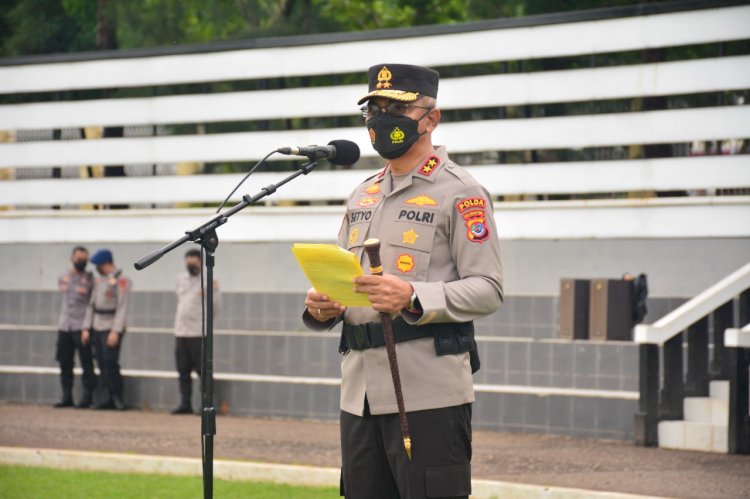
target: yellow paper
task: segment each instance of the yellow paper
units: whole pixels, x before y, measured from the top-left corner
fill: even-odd
[[[330,300],[349,307],[355,306],[370,307],[371,305],[366,294],[354,292],[354,278],[364,274],[355,254],[333,244],[309,244],[295,243],[292,250],[306,276],[316,290],[328,296]]]

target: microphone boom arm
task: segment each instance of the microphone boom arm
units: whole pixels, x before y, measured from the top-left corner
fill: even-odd
[[[316,165],[316,161],[311,161],[301,166],[297,171],[275,184],[271,184],[261,189],[260,192],[252,196],[246,194],[242,197],[242,201],[233,207],[215,216],[196,228],[185,233],[185,235],[173,242],[143,257],[134,264],[135,270],[141,270],[149,266],[174,249],[189,241],[197,242],[201,239],[209,232],[226,223],[229,217],[247,207],[256,203],[261,199],[275,192],[282,186],[301,175],[306,175],[312,171]]]

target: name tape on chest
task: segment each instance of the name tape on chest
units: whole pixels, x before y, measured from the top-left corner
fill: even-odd
[[[371,220],[373,213],[371,210],[358,210],[349,212],[349,223],[353,224],[361,222],[366,222]]]
[[[435,216],[436,212],[432,211],[416,210],[411,210],[403,209],[399,211],[398,220],[405,220],[425,223],[430,225],[434,224]]]

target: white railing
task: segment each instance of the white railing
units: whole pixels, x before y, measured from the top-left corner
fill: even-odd
[[[670,238],[738,238],[750,233],[750,197],[744,196],[672,198],[495,203],[495,215],[500,239],[637,239]],[[181,235],[186,228],[196,227],[212,216],[213,209],[131,209],[127,210],[47,210],[29,211],[17,210],[0,212],[0,243],[22,243],[169,242]],[[333,242],[340,227],[344,211],[344,206],[297,206],[293,207],[253,207],[242,211],[221,227],[222,242],[316,241]]]
[[[428,27],[420,34],[391,37],[385,32],[351,35],[261,41],[272,46],[164,55],[103,58],[0,66],[0,93],[61,92],[94,88],[117,88],[302,76],[363,74],[366,67],[384,60],[444,66],[575,56],[741,40],[750,38],[750,5],[679,12],[507,28],[499,23]],[[488,108],[726,92],[750,88],[750,55],[582,69],[493,74],[441,79],[439,103],[448,114],[435,133],[435,143],[445,144],[453,157],[486,154],[494,163],[503,151],[628,147],[750,138],[750,106],[738,101],[715,107],[476,120],[465,111]],[[327,143],[334,138],[356,141],[365,157],[375,156],[364,126],[267,131],[95,139],[25,141],[39,130],[110,126],[205,124],[237,121],[356,116],[356,99],[365,92],[365,85],[329,85],[314,87],[153,97],[29,103],[0,106],[0,130],[18,131],[16,142],[0,143],[0,168],[73,168],[102,165],[169,165],[177,163],[252,162],[279,146]],[[502,238],[567,238],[749,237],[750,202],[747,196],[711,197],[711,190],[750,188],[750,155],[726,156],[528,164],[493,164],[468,168],[493,196],[696,191],[708,195],[697,199],[638,199],[599,201],[504,203],[496,206]],[[0,208],[63,207],[59,212],[0,211],[0,242],[164,240],[168,231],[155,229],[162,223],[182,229],[209,213],[204,210],[132,210],[126,214],[99,212],[90,219],[77,209],[89,205],[172,206],[179,203],[214,203],[222,199],[241,175],[181,175],[124,178],[0,180]],[[314,234],[336,234],[342,209],[310,207],[298,212],[253,209],[254,216],[242,217],[245,228],[263,229],[226,234],[230,240],[278,240],[281,227],[291,228],[285,237],[304,240],[309,224],[321,224]],[[342,201],[371,170],[318,171],[277,191],[268,203]],[[258,172],[240,192],[252,192],[281,178],[281,174]],[[255,222],[262,213],[270,222]]]
[[[564,194],[721,189],[750,184],[750,155],[635,160],[477,166],[466,168],[493,196],[528,194]],[[18,180],[12,182],[0,182],[0,205],[42,206],[63,205],[156,203],[155,204],[220,202],[245,174],[215,174],[145,177]],[[337,171],[315,171],[302,181],[290,183],[269,198],[271,202],[345,200],[355,185],[374,174],[377,170],[341,170]],[[250,186],[267,185],[280,181],[287,174],[259,172],[254,174],[243,189],[230,200],[237,203]]]
[[[440,84],[440,106],[443,110],[624,98],[675,95],[750,88],[750,56],[730,57],[587,69],[492,75],[444,79]],[[0,106],[0,130],[13,130],[73,127],[187,123],[294,118],[302,111],[306,117],[352,115],[356,113],[355,103],[363,92],[363,85],[338,86],[171,96],[18,104]]]
[[[633,144],[650,144],[716,140],[750,137],[750,106],[725,107],[524,119],[488,120],[440,124],[433,136],[436,144],[449,144],[451,153],[552,148],[567,149]],[[107,139],[31,142],[0,145],[0,167],[37,167],[109,164],[240,161],[259,159],[274,149],[287,145],[325,144],[334,139],[345,139],[357,143],[364,156],[376,156],[364,127],[328,129],[312,129],[269,132],[249,132],[145,138],[113,138]]]
[[[634,332],[635,342],[643,344],[662,344],[684,331],[693,324],[706,316],[750,287],[750,262],[662,318],[652,325],[636,325]]]

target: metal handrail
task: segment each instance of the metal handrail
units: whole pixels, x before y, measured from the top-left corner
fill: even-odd
[[[687,328],[742,292],[750,287],[750,262],[695,297],[651,325],[637,325],[634,330],[634,342],[642,344],[656,344],[660,345],[687,329]]]

